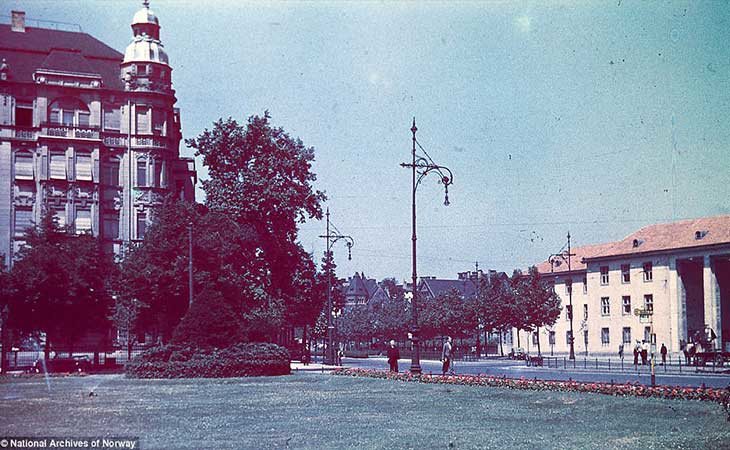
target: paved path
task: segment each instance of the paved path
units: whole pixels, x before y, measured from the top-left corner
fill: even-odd
[[[512,378],[536,378],[546,380],[573,380],[591,382],[598,382],[633,383],[650,384],[650,375],[647,368],[643,367],[641,372],[627,371],[626,372],[584,369],[535,367],[527,367],[523,361],[516,361],[504,359],[489,360],[466,362],[457,361],[454,369],[457,374],[504,376]],[[703,384],[708,387],[723,388],[730,385],[730,375],[724,374],[698,373],[664,373],[657,369],[656,374],[656,383],[663,385],[689,386],[698,387]],[[343,363],[344,367],[355,367],[373,369],[388,370],[387,358],[377,357],[372,357],[366,359],[344,358]],[[441,365],[440,361],[422,360],[421,365],[423,373],[441,374]],[[402,371],[408,370],[410,366],[410,360],[400,359],[398,368]]]

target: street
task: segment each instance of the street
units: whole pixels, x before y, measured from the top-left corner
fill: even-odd
[[[644,366],[640,372],[626,370],[622,372],[616,371],[585,369],[534,367],[527,367],[524,361],[518,361],[506,359],[491,359],[478,361],[456,361],[453,368],[456,374],[483,375],[516,378],[536,378],[544,380],[572,380],[588,382],[640,383],[646,385],[650,384],[650,375],[648,366]],[[703,383],[706,387],[723,388],[730,385],[730,375],[724,374],[700,373],[663,373],[660,366],[655,371],[657,384],[693,387],[700,387]],[[379,357],[369,358],[343,358],[343,366],[367,369],[388,370],[387,358]],[[422,373],[433,374],[441,374],[441,361],[421,360]],[[399,371],[407,371],[410,366],[411,360],[399,359]]]

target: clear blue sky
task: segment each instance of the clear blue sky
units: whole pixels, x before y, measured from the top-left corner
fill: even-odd
[[[675,219],[730,213],[730,3],[722,1],[653,2],[628,1],[441,2],[267,2],[151,0],[151,6],[160,19],[162,40],[170,56],[185,137],[194,137],[220,117],[232,116],[240,121],[269,109],[275,123],[316,149],[317,187],[327,192],[334,224],[355,239],[352,261],[347,261],[345,245],[334,248],[341,277],[363,270],[369,277],[410,277],[410,174],[398,165],[410,158],[411,119],[416,116],[419,140],[437,163],[450,167],[455,175],[448,208],[443,206],[442,187],[430,176],[419,190],[419,274],[451,277],[475,265],[507,271],[537,263],[561,249],[569,229],[575,245],[617,240],[644,225]],[[12,9],[26,10],[29,20],[39,19],[78,23],[85,31],[123,52],[131,37],[130,22],[142,1],[2,0],[4,15]],[[300,235],[303,246],[322,258],[324,222],[304,223]]]

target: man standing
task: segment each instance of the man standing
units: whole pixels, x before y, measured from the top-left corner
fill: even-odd
[[[451,337],[447,337],[443,347],[442,354],[442,359],[441,357],[443,363],[442,368],[442,375],[445,375],[449,371],[451,363],[452,353]]]
[[[641,346],[641,353],[642,365],[647,365],[648,359],[648,355],[649,345],[646,340],[643,340]]]
[[[396,342],[394,340],[390,340],[390,345],[387,350],[387,355],[388,361],[390,368],[390,372],[398,373],[398,360],[400,357],[399,350],[396,346]]]
[[[714,351],[714,344],[713,342],[716,338],[716,334],[712,328],[707,324],[705,324],[704,332],[704,336],[703,349],[706,351]]]
[[[660,351],[662,359],[662,365],[665,365],[666,363],[667,348],[663,342]]]

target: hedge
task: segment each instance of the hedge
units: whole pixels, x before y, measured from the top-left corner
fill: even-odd
[[[202,349],[172,344],[155,347],[141,354],[128,363],[125,368],[126,376],[130,378],[214,378],[258,376],[286,375],[291,373],[289,353],[286,349],[277,345],[268,343],[251,343],[249,344],[239,344],[222,349]]]

